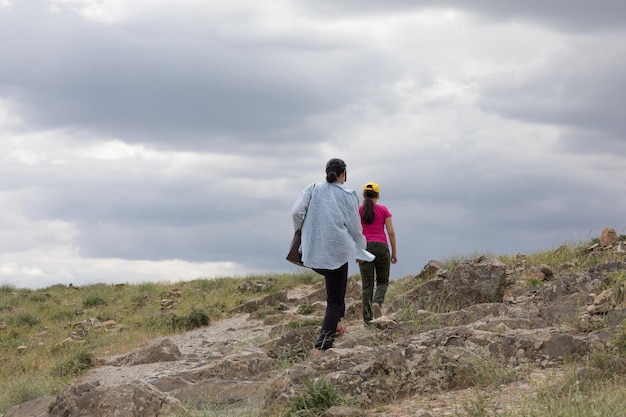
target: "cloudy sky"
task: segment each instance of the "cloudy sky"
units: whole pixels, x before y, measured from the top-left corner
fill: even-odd
[[[597,237],[605,226],[626,234],[626,1],[534,0],[513,3],[496,0],[265,0],[0,0],[0,283],[35,289],[55,284],[130,283],[299,271],[283,259],[292,235],[291,206],[298,193],[310,182],[323,180],[325,161],[336,156],[348,162],[348,185],[358,190],[369,180],[381,185],[381,202],[391,210],[398,238],[398,263],[392,267],[392,278],[418,273],[427,261],[487,252],[498,255],[549,249]]]

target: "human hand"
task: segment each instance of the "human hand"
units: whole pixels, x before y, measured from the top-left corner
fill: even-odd
[[[395,256],[391,256],[391,262],[392,264],[396,264],[397,262],[397,257]]]

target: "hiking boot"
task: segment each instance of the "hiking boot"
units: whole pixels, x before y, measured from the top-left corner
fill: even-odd
[[[377,303],[373,303],[372,306],[372,310],[373,318],[376,319],[382,317],[382,310],[379,304]]]

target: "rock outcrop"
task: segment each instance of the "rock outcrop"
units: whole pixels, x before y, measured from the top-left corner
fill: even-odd
[[[449,274],[438,274],[432,279],[408,292],[395,300],[392,306],[395,311],[405,308],[416,309],[422,309],[432,311],[454,311],[474,304],[494,302],[501,302],[504,294],[506,266],[494,258],[487,256],[481,256],[472,260],[464,262]]]
[[[129,366],[162,362],[176,361],[182,359],[182,355],[178,347],[171,338],[163,338],[151,342],[144,347],[134,352],[105,362],[104,364],[118,366],[124,365]]]
[[[179,401],[172,397],[143,382],[136,381],[114,387],[100,387],[98,383],[76,385],[65,388],[57,398],[50,410],[49,417],[83,416],[87,415],[94,417],[108,417],[112,416],[123,417],[169,415],[185,412]]]

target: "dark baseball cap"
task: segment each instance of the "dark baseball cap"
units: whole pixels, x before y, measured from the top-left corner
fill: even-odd
[[[340,172],[346,169],[346,165],[344,161],[340,159],[336,158],[333,158],[328,161],[326,165],[326,171],[332,170],[337,172],[337,168],[340,168]]]

